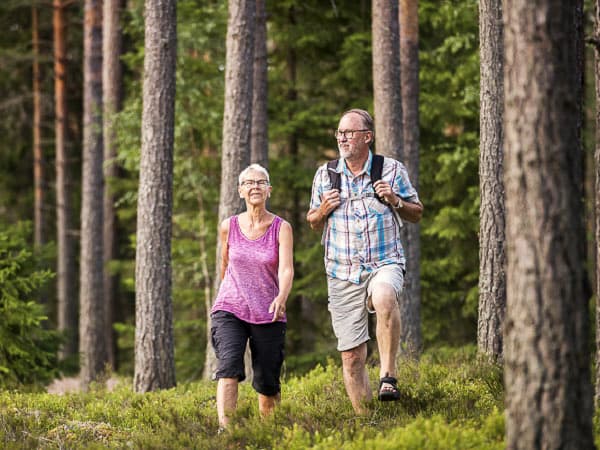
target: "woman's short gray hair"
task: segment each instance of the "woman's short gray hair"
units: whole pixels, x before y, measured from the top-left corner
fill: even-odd
[[[241,184],[248,172],[252,171],[256,171],[261,173],[266,176],[267,181],[271,182],[270,181],[269,173],[268,172],[264,167],[259,164],[255,163],[253,163],[243,170],[242,171],[239,175],[238,180],[238,184],[241,185]]]

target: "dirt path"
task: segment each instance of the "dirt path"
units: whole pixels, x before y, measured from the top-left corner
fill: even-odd
[[[65,378],[57,379],[52,382],[47,388],[47,392],[53,394],[59,394],[59,395],[67,393],[78,392],[80,391],[80,382],[79,377],[67,377]],[[113,391],[116,386],[119,382],[118,378],[111,377],[107,382],[107,391]]]

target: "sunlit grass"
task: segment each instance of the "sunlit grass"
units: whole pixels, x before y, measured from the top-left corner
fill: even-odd
[[[290,449],[387,449],[499,449],[504,447],[503,393],[500,368],[477,361],[473,354],[450,353],[442,357],[425,355],[419,363],[400,362],[398,377],[402,396],[399,402],[370,402],[367,416],[356,417],[345,392],[339,362],[332,359],[301,377],[289,376],[282,385],[282,402],[271,417],[261,419],[258,412],[256,394],[248,381],[240,385],[239,402],[233,425],[224,433],[218,434],[215,399],[216,383],[203,381],[181,384],[173,389],[144,394],[133,393],[130,379],[123,379],[112,392],[97,386],[87,393],[57,394],[9,392],[0,392],[0,448],[128,448],[151,449],[175,448],[258,449],[267,448]],[[373,390],[377,383],[377,367],[371,367],[370,372]]]

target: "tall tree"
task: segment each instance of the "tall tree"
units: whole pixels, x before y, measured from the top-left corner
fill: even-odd
[[[372,27],[373,93],[375,120],[375,136],[377,153],[399,160],[404,158],[403,143],[403,107],[401,81],[400,60],[399,11],[398,1],[386,0],[373,0],[372,5]],[[418,304],[413,303],[413,298],[405,292],[399,302],[401,322],[400,339],[400,354],[405,356],[418,354],[420,347],[420,328]],[[403,246],[408,247],[406,240],[406,231],[403,230]]]
[[[108,352],[108,361],[114,369],[116,360],[113,328],[115,306],[116,302],[117,276],[110,272],[110,262],[117,258],[116,219],[115,196],[110,186],[111,180],[115,180],[118,175],[116,160],[117,151],[115,127],[115,114],[121,109],[122,95],[122,70],[120,60],[122,49],[122,34],[120,24],[120,17],[123,6],[123,0],[104,0],[103,11],[103,74],[102,78],[103,100],[104,175],[105,181],[103,213],[103,235],[104,251],[103,262],[104,277],[105,339]]]
[[[103,179],[102,92],[102,0],[86,0],[84,6],[84,86],[83,149],[80,273],[80,349],[81,381],[84,389],[101,375],[107,361],[107,351],[105,337],[105,324],[103,282],[103,194],[104,184]]]
[[[64,359],[74,356],[78,353],[77,338],[78,321],[77,314],[76,277],[75,253],[73,235],[73,216],[71,196],[71,178],[70,161],[67,144],[67,106],[66,77],[67,71],[66,28],[67,24],[66,11],[68,2],[61,0],[53,0],[53,12],[55,99],[55,154],[56,188],[57,267],[58,326],[59,330],[65,334],[66,339],[60,351],[60,357]]]
[[[595,82],[596,104],[596,129],[594,158],[595,178],[595,255],[597,268],[600,260],[600,0],[596,0],[595,7],[594,35],[595,53]],[[600,271],[596,268],[596,275],[596,344],[595,389],[594,402],[597,408],[600,404],[600,300],[598,293],[600,289]]]
[[[176,0],[145,0],[145,46],[142,125],[142,141],[137,216],[136,271],[136,320],[134,388],[138,393],[175,386],[171,255],[173,179],[174,112],[176,68]]]
[[[502,333],[506,304],[505,207],[503,172],[503,127],[504,107],[503,94],[504,86],[503,61],[504,57],[503,46],[502,8],[501,0],[479,0],[480,69],[480,162],[479,166],[480,182],[480,227],[479,240],[480,246],[479,305],[477,342],[479,352],[495,360],[501,358],[503,353]]]
[[[44,243],[46,239],[44,226],[45,222],[44,205],[45,207],[45,166],[41,138],[41,119],[42,109],[41,105],[40,66],[39,60],[40,56],[39,35],[39,16],[37,3],[35,1],[32,7],[32,41],[33,63],[32,77],[33,115],[33,137],[34,171],[34,243],[38,247]]]
[[[254,34],[255,28],[255,0],[228,0],[228,19],[226,45],[225,91],[222,146],[220,199],[219,204],[219,222],[230,216],[242,212],[243,204],[237,189],[238,174],[250,163],[251,139],[251,124],[252,111]],[[204,378],[210,378],[216,367],[216,358],[209,338],[207,345]],[[220,267],[217,262],[214,293],[217,294],[220,281]],[[207,308],[207,328],[210,332],[210,308]],[[221,249],[217,244],[217,261],[219,261]]]
[[[267,64],[267,34],[265,0],[256,0],[255,10],[254,57],[253,92],[252,111],[251,146],[251,163],[257,163],[268,169],[268,124],[267,109],[268,87]]]
[[[373,92],[376,146],[377,153],[400,160],[403,156],[403,139],[402,110],[399,38],[398,2],[391,0],[372,0],[372,50]]]
[[[567,3],[558,0],[505,0],[502,7],[505,18],[505,135],[504,139],[505,159],[507,262],[507,304],[504,340],[505,376],[507,412],[507,447],[512,449],[555,448],[594,449],[592,433],[592,394],[589,369],[587,300],[584,283],[585,234],[583,223],[580,117],[582,97],[580,55],[581,43],[581,0]]]
[[[400,0],[399,6],[400,60],[403,137],[403,155],[412,185],[418,190],[419,172],[419,55],[418,0]],[[400,352],[410,357],[416,357],[422,346],[420,311],[421,298],[420,267],[420,225],[406,222],[403,231],[403,239],[405,246],[406,260],[406,273],[404,299],[411,320],[405,321],[402,331],[401,341],[406,344],[400,347]]]

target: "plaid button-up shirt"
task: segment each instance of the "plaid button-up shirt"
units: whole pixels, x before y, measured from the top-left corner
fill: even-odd
[[[336,170],[341,176],[341,205],[333,211],[327,220],[323,233],[324,257],[326,272],[331,277],[359,284],[361,272],[366,271],[370,272],[386,264],[399,264],[404,268],[405,262],[404,253],[400,240],[400,219],[390,206],[383,204],[375,198],[370,175],[373,154],[369,152],[369,156],[361,172],[355,176],[348,169],[344,160],[340,159]],[[381,179],[390,184],[395,194],[407,202],[418,202],[418,194],[410,182],[405,165],[387,156],[384,160]],[[318,168],[313,181],[310,209],[320,207],[322,193],[332,188],[327,169],[327,163]]]

